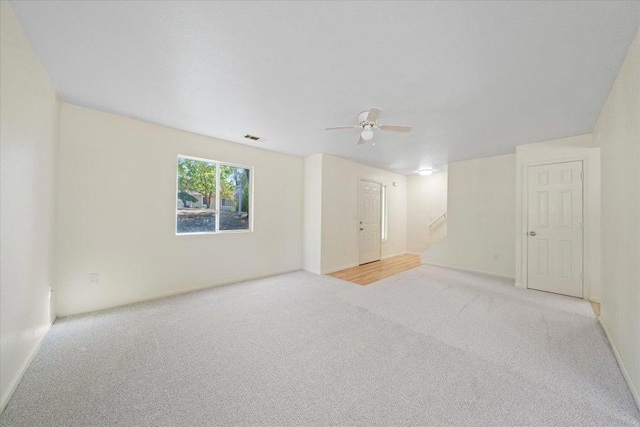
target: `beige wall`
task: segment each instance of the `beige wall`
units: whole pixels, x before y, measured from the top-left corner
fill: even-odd
[[[55,213],[59,110],[55,92],[26,37],[9,4],[3,0],[0,4],[1,25],[0,45],[0,108],[2,120],[0,128],[0,191],[2,195],[0,210],[0,250],[2,255],[0,265],[0,395],[0,411],[4,408],[23,373],[55,316],[49,286],[55,287],[53,254]]]
[[[387,187],[388,225],[388,239],[382,242],[381,253],[383,258],[406,252],[407,189],[405,176],[324,154],[322,158],[322,230],[321,269],[323,274],[358,265],[359,258],[358,247],[359,243],[358,220],[358,187],[360,178],[381,183]]]
[[[583,161],[584,181],[583,214],[585,223],[584,234],[584,298],[599,302],[601,297],[600,249],[600,148],[592,148],[593,139],[591,134],[587,134],[530,144],[520,145],[516,150],[516,286],[526,288],[526,264],[527,226],[523,212],[525,185],[528,165],[577,160]]]
[[[407,252],[422,253],[445,237],[447,233],[447,222],[446,217],[437,219],[447,211],[447,172],[441,172],[426,176],[415,175],[407,177]],[[428,226],[437,220],[431,228]]]
[[[58,314],[62,316],[124,304],[169,294],[299,269],[302,265],[303,159],[197,135],[124,117],[66,104],[61,105],[58,273]],[[228,234],[175,235],[176,162],[178,154],[254,166],[254,231]],[[88,273],[99,273],[99,286],[89,286],[87,278]]]
[[[322,153],[304,158],[304,175],[303,238],[303,268],[308,271],[317,274],[321,274],[321,251],[322,207]]]
[[[526,162],[585,156],[589,169],[588,208],[589,216],[587,265],[591,300],[603,299],[601,319],[638,403],[640,386],[640,38],[637,35],[592,134],[518,147],[517,154],[451,163],[447,174],[410,178],[324,154],[301,159],[67,104],[59,105],[52,86],[7,2],[1,1],[0,106],[2,113],[1,141],[0,287],[0,403],[3,408],[56,314],[66,315],[115,306],[179,292],[304,268],[316,273],[326,273],[358,265],[358,178],[384,183],[388,199],[388,239],[382,243],[382,258],[410,251],[423,253],[423,262],[522,278],[522,196],[517,194]],[[255,167],[254,233],[175,236],[175,172],[178,153]],[[430,233],[427,225],[447,209],[449,218],[437,232],[447,231],[447,238],[434,245],[439,236]],[[100,283],[90,287],[86,275],[99,272]],[[601,193],[598,168],[600,156],[602,171]]]
[[[515,272],[515,154],[451,163],[448,167],[448,221],[447,236],[440,242],[423,253],[422,258],[423,263],[440,265],[500,275],[515,278]]]
[[[640,407],[640,71],[640,32],[635,39],[593,131],[594,145],[601,148],[602,191],[601,195],[602,211],[602,309],[601,321],[609,335],[625,376],[632,387],[636,401]]]

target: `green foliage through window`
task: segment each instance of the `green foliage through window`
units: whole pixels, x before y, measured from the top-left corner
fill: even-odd
[[[212,232],[228,230],[250,230],[249,217],[251,195],[250,168],[239,167],[210,161],[178,156],[177,175],[178,184],[177,193],[177,234]],[[216,198],[221,199],[216,204]]]

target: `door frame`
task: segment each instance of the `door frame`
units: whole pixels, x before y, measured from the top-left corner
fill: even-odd
[[[579,156],[565,157],[552,160],[541,160],[522,163],[522,229],[516,231],[523,236],[521,247],[522,259],[522,287],[529,289],[528,282],[528,234],[529,230],[528,221],[528,192],[529,188],[528,179],[528,175],[529,167],[536,166],[540,166],[580,161],[582,162],[582,220],[583,224],[582,235],[582,247],[583,245],[582,258],[583,273],[582,282],[582,299],[590,300],[591,292],[591,272],[590,263],[587,262],[590,258],[592,248],[590,242],[591,229],[590,220],[589,175],[588,164],[589,166],[589,155]]]
[[[357,198],[356,202],[357,206],[357,217],[355,223],[357,233],[357,237],[356,241],[357,245],[356,249],[357,261],[356,265],[359,266],[364,264],[360,264],[360,224],[359,224],[361,212],[360,207],[360,182],[365,181],[371,183],[380,185],[381,190],[384,184],[375,180],[359,177],[357,180]],[[382,215],[380,215],[380,242],[379,253],[380,257],[378,261],[382,260],[382,220]],[[380,207],[382,210],[382,197],[380,200]]]

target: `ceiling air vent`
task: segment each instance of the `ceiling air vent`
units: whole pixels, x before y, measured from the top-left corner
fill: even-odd
[[[249,139],[253,141],[260,142],[260,141],[264,141],[264,138],[253,135],[247,134],[244,137],[244,138]]]

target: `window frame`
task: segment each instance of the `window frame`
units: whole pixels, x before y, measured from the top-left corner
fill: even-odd
[[[254,232],[253,216],[254,210],[254,167],[231,162],[227,162],[187,155],[177,154],[176,161],[175,178],[176,180],[175,185],[174,198],[177,197],[179,190],[178,165],[181,158],[212,163],[216,164],[216,181],[215,202],[215,231],[207,231],[188,233],[178,233],[178,220],[177,207],[174,213],[174,232],[176,236],[205,235],[230,234],[243,233],[250,233]],[[248,212],[249,226],[247,229],[227,230],[219,230],[220,208],[221,207],[220,200],[220,166],[228,166],[245,169],[249,170],[249,207]],[[177,203],[177,199],[174,199],[174,203]]]

